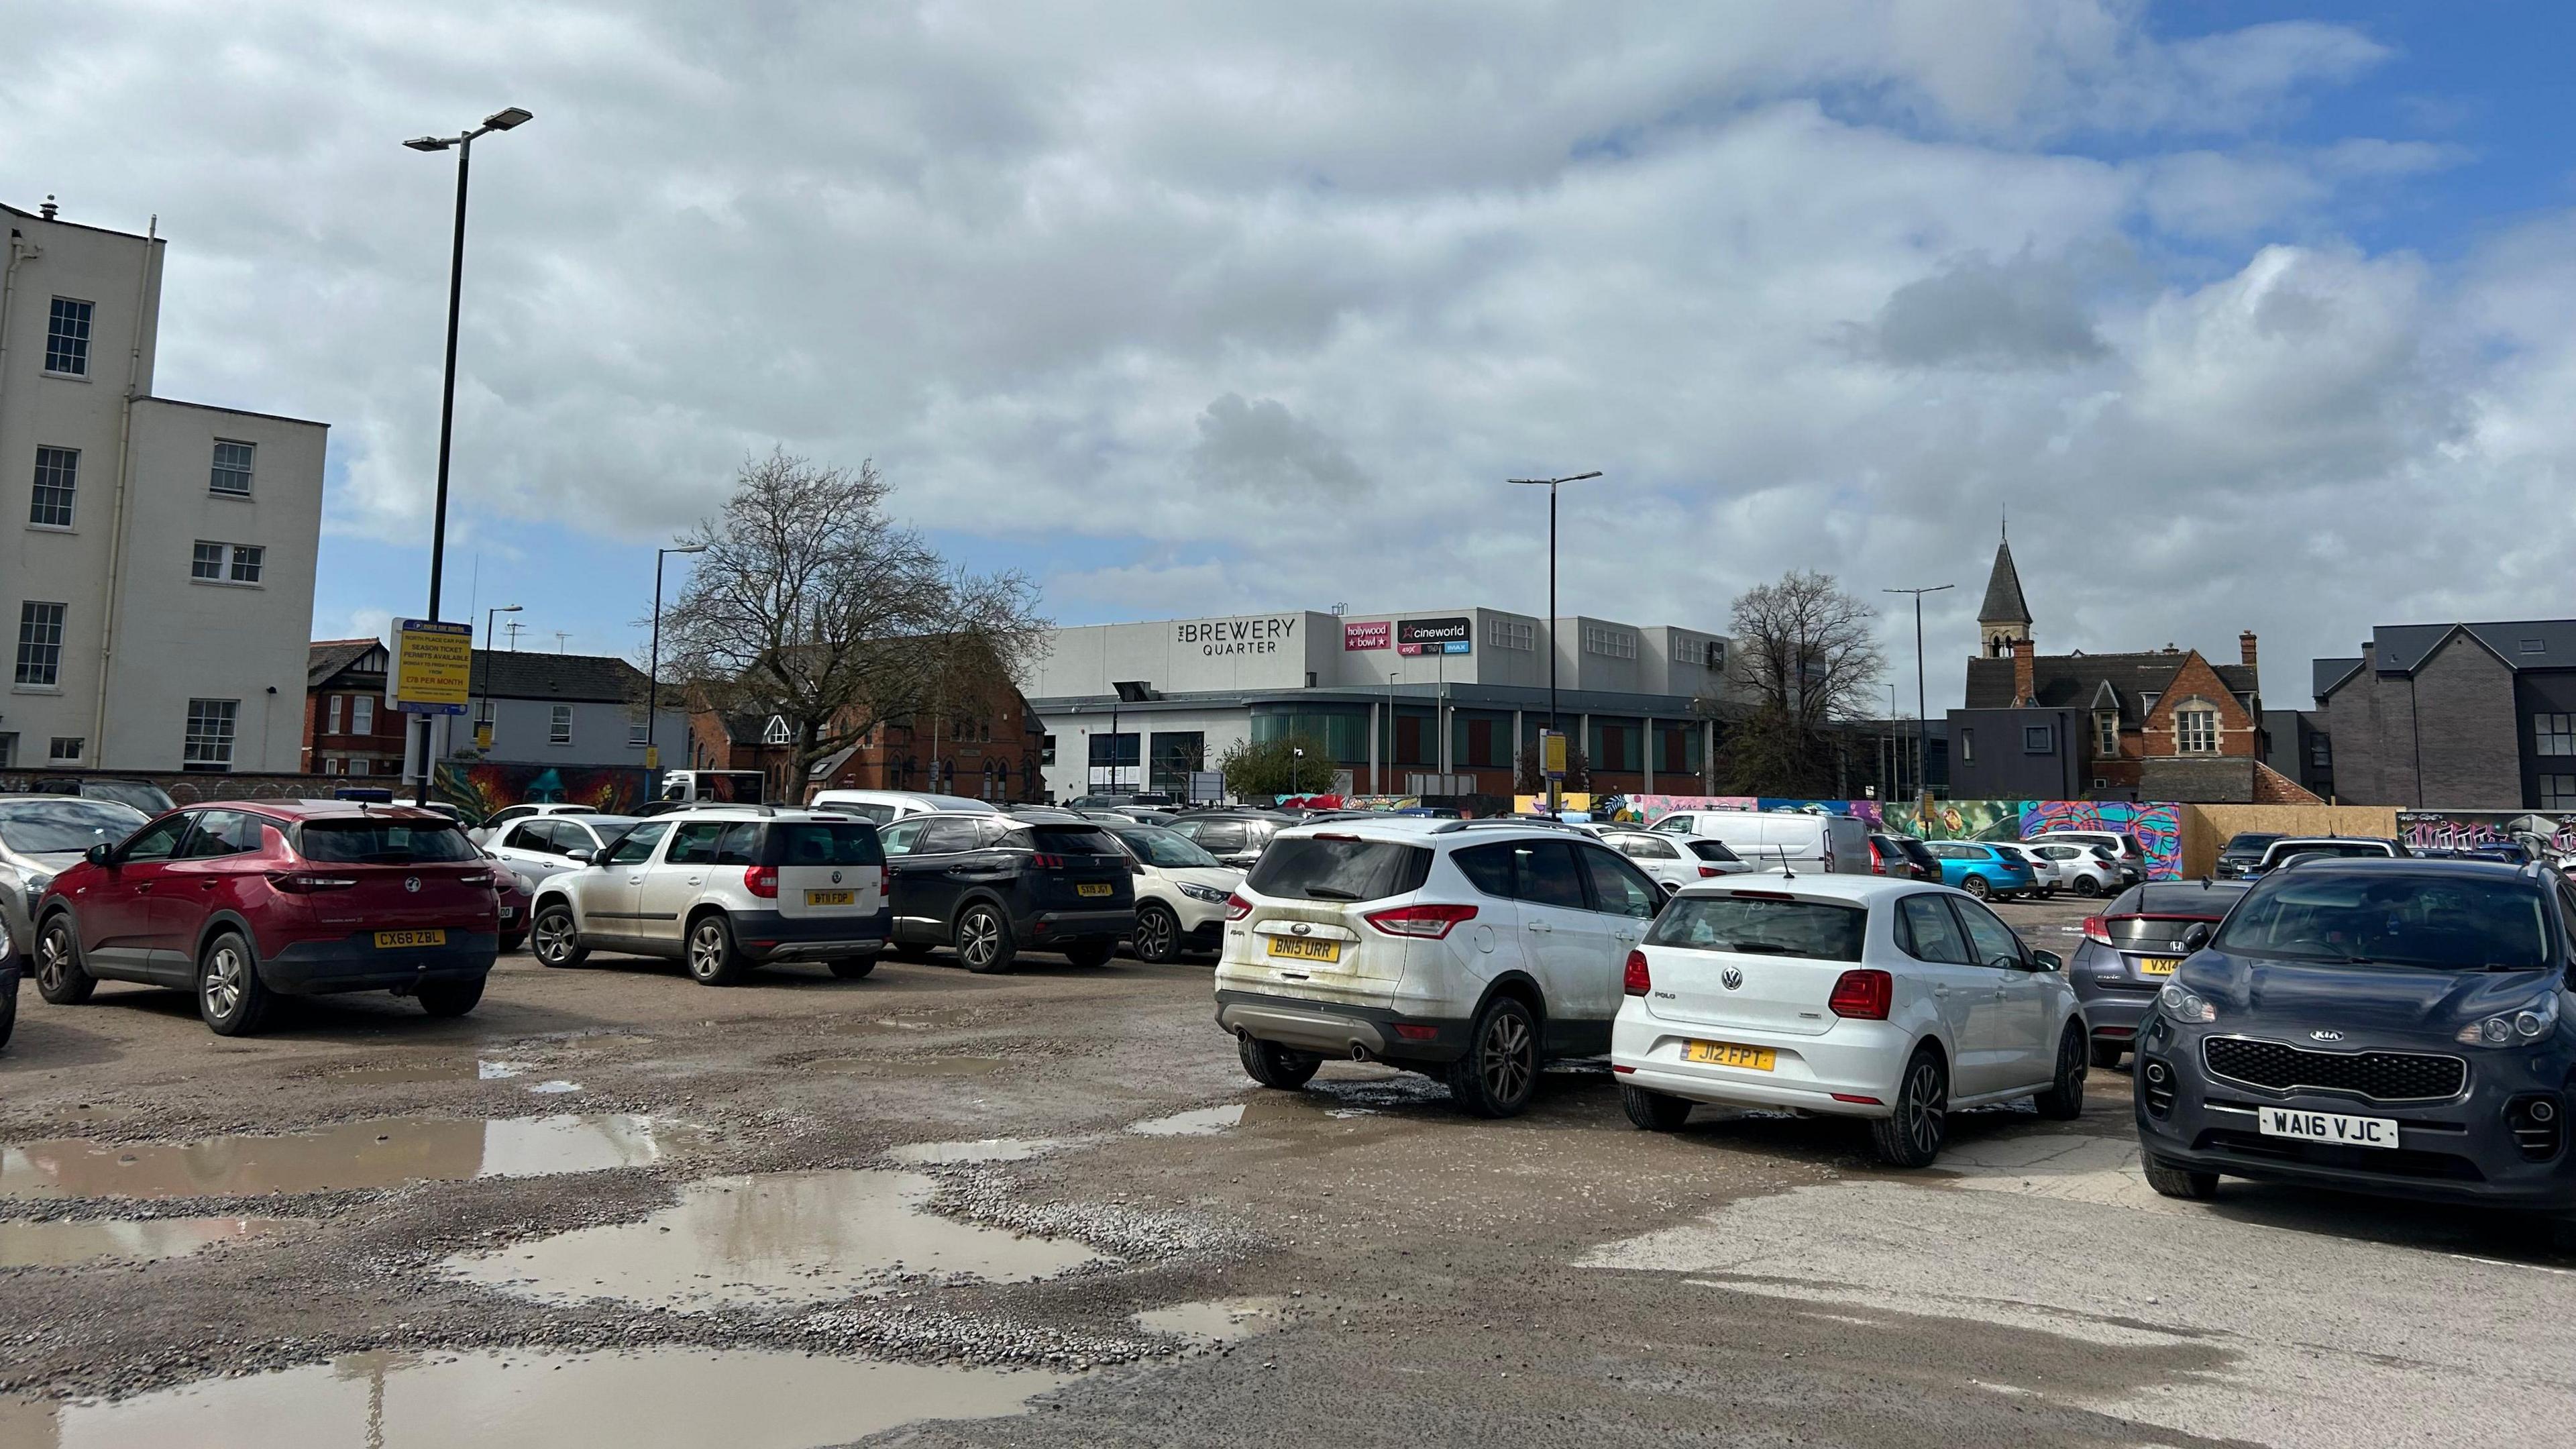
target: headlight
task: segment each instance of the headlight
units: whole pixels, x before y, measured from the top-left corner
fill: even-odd
[[[2519,1011],[2498,1014],[2463,1027],[2454,1039],[2462,1044],[2501,1047],[2532,1044],[2551,1033],[2557,1025],[2559,1013],[2555,991]]]
[[[2205,998],[2174,983],[2168,982],[2158,994],[2159,1003],[2168,1014],[2178,1021],[2196,1023],[2215,1022],[2217,1014],[2214,1005]]]
[[[1177,885],[1181,893],[1191,899],[1210,904],[1223,904],[1229,899],[1229,892],[1194,883],[1182,882]]]
[[[55,872],[22,872],[22,878],[25,894],[30,904],[43,894],[55,877]]]

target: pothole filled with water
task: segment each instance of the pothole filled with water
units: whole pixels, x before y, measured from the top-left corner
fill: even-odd
[[[569,1304],[602,1297],[675,1310],[824,1303],[885,1286],[899,1274],[964,1275],[1005,1283],[1043,1279],[1098,1260],[1101,1255],[1082,1243],[1034,1237],[943,1218],[926,1211],[939,1185],[923,1174],[872,1170],[835,1170],[706,1179],[683,1187],[680,1202],[639,1222],[584,1228],[498,1250],[450,1257],[442,1266],[452,1276],[544,1301]]]
[[[0,1198],[140,1197],[144,1198],[214,1197],[372,1188],[417,1181],[553,1175],[650,1164],[705,1138],[701,1129],[637,1114],[501,1119],[384,1119],[349,1123],[316,1132],[273,1136],[228,1135],[185,1144],[104,1144],[84,1139],[60,1139],[0,1147]]]
[[[1237,1342],[1276,1329],[1282,1321],[1282,1301],[1267,1297],[1247,1297],[1184,1303],[1138,1313],[1132,1320],[1142,1329],[1207,1345]]]
[[[1198,1109],[1129,1124],[1128,1132],[1150,1136],[1188,1136],[1211,1135],[1228,1130],[1240,1124],[1246,1111],[1243,1103]]]
[[[0,1267],[69,1266],[104,1260],[147,1261],[185,1256],[215,1243],[245,1240],[270,1233],[295,1221],[290,1219],[205,1217],[144,1220],[101,1220],[33,1222],[0,1222]]]
[[[427,1084],[442,1082],[509,1079],[530,1070],[526,1063],[474,1058],[442,1058],[387,1062],[345,1067],[326,1067],[308,1077],[334,1085]]]
[[[914,1143],[889,1149],[885,1156],[891,1160],[909,1165],[950,1165],[990,1163],[1025,1160],[1064,1145],[1061,1139],[993,1138],[969,1141]]]
[[[784,1353],[660,1348],[613,1355],[486,1352],[453,1357],[371,1353],[280,1371],[188,1385],[113,1402],[0,1399],[0,1443],[34,1449],[335,1449],[363,1444],[373,1449],[560,1449],[573,1445],[722,1445],[729,1449],[801,1449],[846,1442],[925,1420],[993,1418],[1024,1413],[1031,1398],[1071,1382],[1071,1376],[1043,1372],[918,1366]]]

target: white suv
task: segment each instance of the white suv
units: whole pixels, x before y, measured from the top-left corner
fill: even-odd
[[[1242,871],[1226,867],[1185,837],[1159,826],[1132,821],[1102,825],[1134,858],[1136,923],[1129,943],[1138,959],[1153,965],[1174,962],[1185,952],[1211,952],[1220,949],[1227,902],[1244,877]]]
[[[1664,895],[1653,880],[1599,841],[1566,828],[1505,821],[1336,820],[1278,832],[1230,903],[1216,979],[1217,1024],[1236,1038],[1247,1074],[1265,1087],[1301,1088],[1327,1055],[1385,1063],[1445,1078],[1458,1103],[1480,1116],[1510,1116],[1527,1107],[1547,1058],[1603,1054],[1620,1004],[1623,961],[1652,922]]]

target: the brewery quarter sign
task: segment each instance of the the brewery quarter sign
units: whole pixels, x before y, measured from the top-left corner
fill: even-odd
[[[1184,621],[1174,624],[1177,644],[1196,647],[1207,657],[1274,653],[1293,637],[1297,615]]]

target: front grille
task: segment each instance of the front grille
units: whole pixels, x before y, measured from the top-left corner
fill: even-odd
[[[2214,1077],[2281,1092],[2308,1090],[2347,1093],[2382,1102],[2444,1100],[2458,1095],[2466,1085],[2467,1063],[2457,1056],[2377,1051],[2349,1052],[2310,1051],[2277,1042],[2235,1037],[2212,1037],[2204,1040],[2204,1065]]]
[[[2243,1158],[2413,1178],[2476,1182],[2486,1178],[2473,1161],[2456,1155],[2412,1149],[2381,1149],[2334,1146],[2226,1129],[2202,1131],[2194,1145],[2195,1151],[2221,1150]]]

